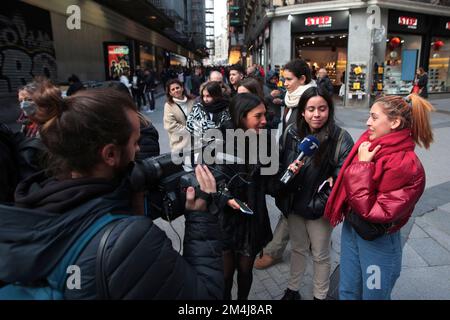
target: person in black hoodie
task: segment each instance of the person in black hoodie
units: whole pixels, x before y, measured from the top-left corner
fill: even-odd
[[[82,250],[76,261],[81,273],[81,289],[64,288],[64,299],[92,299],[99,298],[122,299],[221,299],[223,289],[223,263],[220,249],[218,217],[208,210],[206,200],[195,198],[195,190],[191,187],[187,190],[185,235],[184,240],[183,256],[174,251],[170,239],[148,218],[132,208],[141,206],[132,202],[133,194],[128,175],[138,148],[140,122],[131,98],[112,89],[94,89],[84,91],[66,99],[61,99],[55,114],[42,127],[42,140],[49,150],[51,163],[48,171],[40,172],[28,178],[18,186],[15,196],[15,207],[0,206],[0,281],[33,285],[43,283],[78,237],[98,219],[107,214],[124,214],[129,216],[115,222],[105,246],[104,265],[103,273],[98,274],[96,270],[96,259],[100,241],[109,225],[100,230]],[[209,170],[196,166],[196,175],[204,196],[216,191],[215,181]],[[97,287],[99,280],[106,284],[108,295],[102,295]]]

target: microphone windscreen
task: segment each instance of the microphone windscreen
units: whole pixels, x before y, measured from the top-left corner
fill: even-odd
[[[298,148],[299,152],[303,152],[305,156],[309,156],[308,157],[312,156],[319,147],[319,140],[314,136],[310,135],[306,137],[299,143]]]

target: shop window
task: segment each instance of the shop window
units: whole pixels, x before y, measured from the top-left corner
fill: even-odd
[[[450,38],[434,37],[432,40],[430,54],[428,76],[428,92],[450,92],[450,74],[449,70],[450,58]]]
[[[416,70],[419,65],[420,52],[422,40],[421,36],[415,35],[398,35],[392,34],[387,37],[384,76],[384,94],[409,94],[413,86],[414,76]]]

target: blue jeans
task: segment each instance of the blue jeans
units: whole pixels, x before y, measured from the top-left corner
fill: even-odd
[[[372,241],[368,241],[361,238],[347,221],[344,221],[341,237],[340,278],[339,291],[339,299],[344,300],[389,300],[396,281],[400,275],[401,268],[402,254],[400,231],[382,236]]]

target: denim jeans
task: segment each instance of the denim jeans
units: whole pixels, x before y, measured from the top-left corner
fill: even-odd
[[[341,237],[340,278],[339,291],[339,299],[344,300],[389,300],[396,281],[400,275],[401,268],[402,254],[400,231],[390,234],[384,235],[372,241],[368,241],[361,238],[347,221],[344,221]]]

